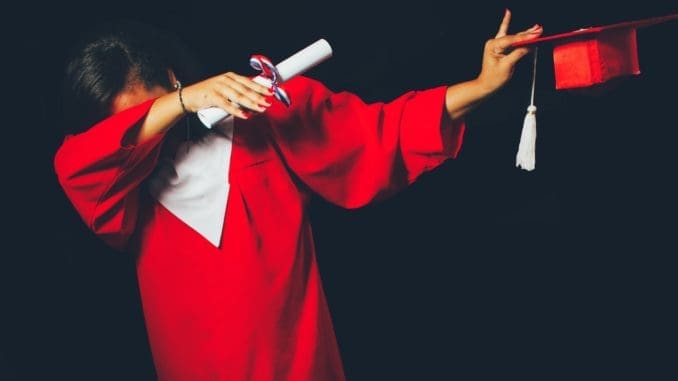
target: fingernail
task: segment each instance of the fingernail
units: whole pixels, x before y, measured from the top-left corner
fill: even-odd
[[[269,97],[265,97],[265,101],[268,105],[269,106],[271,105],[274,100],[274,97],[272,96],[267,96]]]
[[[251,113],[243,111],[242,114],[243,118],[245,119],[249,119],[251,115]]]

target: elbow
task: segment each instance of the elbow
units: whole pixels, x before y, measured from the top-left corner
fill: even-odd
[[[81,156],[78,155],[78,151],[72,144],[68,144],[68,138],[59,148],[56,152],[53,159],[53,168],[56,174],[58,180],[62,187],[66,187],[79,177],[79,174],[85,171],[85,166]]]
[[[127,245],[128,241],[132,234],[134,227],[134,218],[129,213],[121,212],[115,212],[111,211],[107,213],[95,213],[96,217],[87,222],[88,228],[107,244],[117,250],[123,250]]]
[[[56,152],[53,159],[53,168],[57,176],[59,183],[64,187],[65,179],[70,177],[68,169],[69,168],[68,163],[69,162],[67,152],[62,144]]]

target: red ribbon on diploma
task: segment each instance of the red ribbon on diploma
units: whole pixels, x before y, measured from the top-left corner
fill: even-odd
[[[279,85],[281,77],[277,69],[268,58],[262,55],[252,55],[250,59],[250,65],[256,70],[262,73],[259,75],[271,81],[271,89],[273,90],[275,97],[288,107],[291,105],[291,100],[287,94]]]

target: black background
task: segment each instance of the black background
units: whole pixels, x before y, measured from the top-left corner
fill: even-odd
[[[537,170],[529,174],[513,166],[529,92],[530,60],[521,61],[510,84],[468,116],[467,136],[460,157],[423,176],[412,187],[385,202],[349,212],[315,199],[311,209],[321,270],[348,379],[459,379],[520,378],[655,379],[666,376],[675,343],[668,337],[675,305],[676,163],[678,24],[674,22],[641,29],[638,34],[641,74],[601,93],[554,91],[550,51],[541,50],[537,86],[538,125]],[[154,376],[131,258],[106,248],[86,230],[57,186],[51,159],[61,140],[57,102],[64,54],[81,32],[103,20],[126,17],[148,22],[177,33],[194,51],[210,74],[229,70],[251,74],[246,59],[253,53],[265,53],[275,62],[321,37],[332,43],[335,57],[307,73],[337,91],[350,90],[368,101],[387,101],[406,91],[472,79],[479,71],[483,42],[495,34],[505,6],[513,9],[512,33],[540,22],[546,34],[678,12],[676,1],[646,1],[624,5],[587,1],[527,3],[494,1],[378,3],[354,0],[329,2],[176,3],[153,4],[91,3],[82,6],[19,4],[5,12],[5,63],[10,63],[3,86],[6,123],[3,155],[6,246],[0,264],[0,380],[151,380]]]

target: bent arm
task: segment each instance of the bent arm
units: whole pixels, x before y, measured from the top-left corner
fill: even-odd
[[[99,236],[110,245],[118,249],[123,249],[135,228],[138,209],[138,186],[152,171],[156,164],[164,134],[157,134],[138,144],[128,144],[129,136],[138,132],[138,126],[143,123],[154,100],[150,100],[105,119],[85,132],[75,135],[67,136],[55,155],[54,164],[58,180],[66,195],[89,229]]]
[[[185,114],[179,99],[179,92],[177,91],[159,97],[153,102],[145,117],[137,128],[129,131],[124,137],[122,144],[124,146],[130,146],[142,144],[151,139],[166,132],[180,120]]]
[[[160,96],[150,109],[147,116],[136,133],[131,135],[127,144],[139,144],[157,135],[165,132],[173,126],[188,112],[194,112],[211,107],[219,107],[238,118],[248,119],[252,112],[258,113],[266,110],[270,103],[266,101],[266,97],[273,95],[269,89],[243,76],[230,72],[218,75],[185,88],[180,91],[176,91]]]

